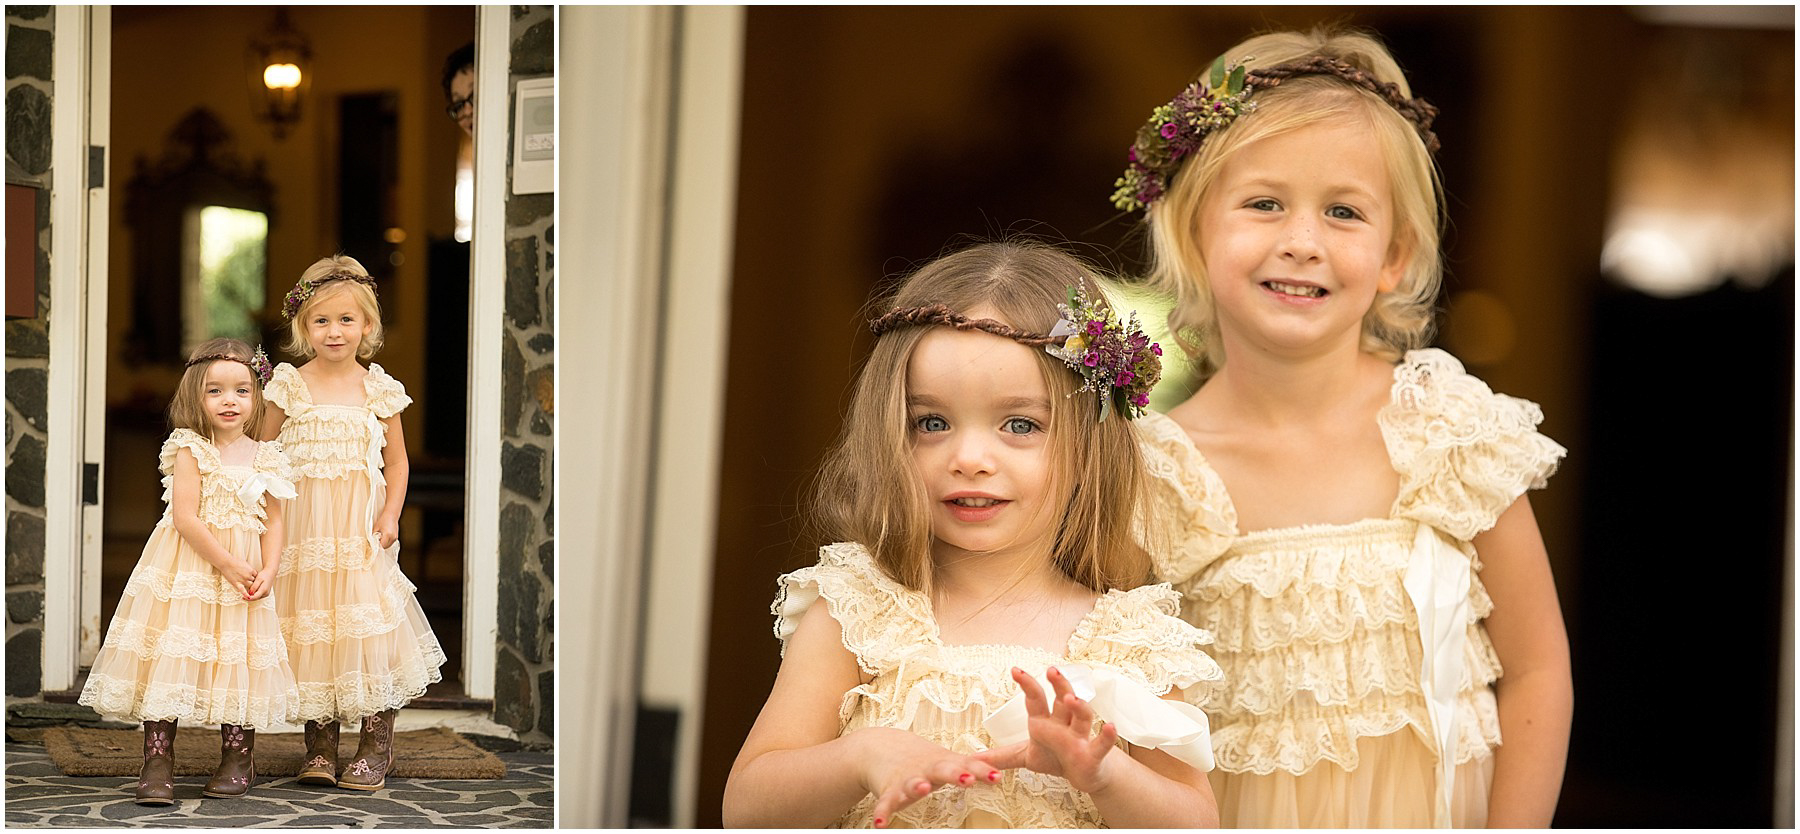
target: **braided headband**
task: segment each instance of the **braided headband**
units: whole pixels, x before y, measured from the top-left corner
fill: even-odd
[[[262,347],[258,346],[251,359],[247,360],[235,355],[224,353],[215,353],[198,356],[188,360],[185,367],[191,367],[201,364],[224,360],[239,362],[249,367],[261,385],[266,387],[272,376],[273,367]]]
[[[292,320],[306,300],[310,298],[320,286],[333,281],[345,280],[358,282],[374,288],[377,284],[370,275],[339,270],[331,272],[323,276],[310,280],[302,280],[288,293],[284,301],[283,312],[283,319]]]
[[[878,336],[905,326],[943,325],[962,331],[977,330],[1012,340],[1031,347],[1040,347],[1067,365],[1083,378],[1083,385],[1074,392],[1095,391],[1100,406],[1099,420],[1104,421],[1112,410],[1118,410],[1128,419],[1140,416],[1161,373],[1161,348],[1144,334],[1133,311],[1127,327],[1122,325],[1108,306],[1090,299],[1083,284],[1069,289],[1068,303],[1057,305],[1062,317],[1047,335],[1020,330],[993,319],[971,319],[941,303],[896,309],[869,322],[872,332]]]
[[[1335,57],[1316,55],[1306,59],[1248,71],[1240,64],[1226,65],[1222,56],[1213,62],[1207,82],[1192,83],[1167,104],[1157,107],[1136,137],[1128,153],[1129,165],[1124,175],[1115,181],[1114,205],[1126,211],[1147,207],[1161,197],[1185,158],[1199,149],[1206,138],[1257,107],[1251,96],[1258,90],[1276,88],[1289,79],[1305,76],[1332,76],[1378,96],[1415,127],[1428,153],[1436,154],[1440,143],[1431,128],[1439,110],[1422,99],[1407,97],[1396,83],[1380,81],[1367,72]]]

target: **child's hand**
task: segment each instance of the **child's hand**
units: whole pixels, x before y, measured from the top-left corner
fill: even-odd
[[[913,733],[897,729],[873,727],[857,731],[871,753],[863,759],[861,778],[862,785],[877,798],[873,811],[875,827],[886,828],[896,813],[927,795],[942,784],[968,786],[999,781],[1000,772],[975,757],[959,754],[931,742]]]
[[[379,545],[384,549],[392,546],[398,540],[398,521],[397,516],[384,515],[377,518],[373,532],[377,537]]]
[[[1054,703],[1046,704],[1042,690],[1033,678],[1018,668],[1012,670],[1012,676],[1024,695],[1028,719],[1029,740],[979,753],[975,757],[993,766],[1005,769],[1021,767],[1044,774],[1063,776],[1075,789],[1092,794],[1105,789],[1117,767],[1116,759],[1108,757],[1116,751],[1117,730],[1114,724],[1106,723],[1096,735],[1091,730],[1096,715],[1086,702],[1074,694],[1067,680],[1054,666],[1046,672],[1055,694]]]
[[[257,572],[244,596],[247,601],[253,601],[267,596],[271,592],[276,570],[271,566],[266,566]]]
[[[220,572],[230,584],[248,599],[251,587],[257,576],[256,572],[246,560],[233,556],[225,564],[219,567]]]

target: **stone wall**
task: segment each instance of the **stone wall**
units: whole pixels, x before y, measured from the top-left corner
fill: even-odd
[[[544,742],[553,739],[554,655],[552,641],[554,557],[553,459],[554,379],[554,194],[512,195],[509,157],[506,229],[505,331],[503,337],[502,474],[498,601],[499,640],[496,675],[495,720],[519,732],[522,740]],[[521,79],[548,76],[554,72],[554,14],[551,6],[512,6],[510,90]],[[509,138],[514,132],[515,103],[509,100]]]
[[[7,6],[5,136],[8,182],[39,185],[36,264],[39,291],[36,317],[5,321],[6,593],[5,693],[8,702],[41,699],[45,539],[45,471],[47,431],[48,310],[51,129],[53,14],[48,6]]]

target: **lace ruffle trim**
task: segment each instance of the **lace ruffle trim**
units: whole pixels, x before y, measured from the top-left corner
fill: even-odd
[[[290,419],[309,412],[313,407],[308,390],[296,367],[288,363],[280,363],[275,369],[269,384],[265,389],[265,396],[283,411]],[[411,404],[412,400],[405,392],[404,386],[390,375],[378,364],[371,364],[364,379],[365,407],[384,419],[398,413]]]
[[[1486,384],[1466,372],[1460,362],[1440,349],[1412,350],[1396,369],[1390,402],[1377,416],[1395,468],[1403,476],[1394,514],[1419,520],[1465,541],[1491,527],[1500,515],[1527,489],[1542,488],[1567,450],[1535,430],[1544,417],[1536,403],[1492,392]]]
[[[366,640],[395,632],[410,622],[409,612],[418,606],[412,597],[414,586],[396,569],[390,573],[378,590],[380,602],[339,604],[330,609],[301,609],[279,619],[283,638],[292,646],[334,643],[347,639]]]
[[[1308,703],[1295,703],[1279,718],[1234,722],[1220,717],[1213,728],[1214,753],[1219,766],[1227,772],[1265,775],[1278,771],[1302,775],[1324,760],[1351,771],[1359,765],[1358,739],[1385,735],[1411,727],[1428,746],[1430,724],[1423,701],[1415,697],[1398,697],[1377,693],[1369,695],[1354,711]],[[1458,700],[1458,737],[1455,753],[1459,765],[1485,753],[1501,741],[1496,703],[1490,690],[1466,691]]]
[[[1236,509],[1231,503],[1220,478],[1195,447],[1183,428],[1167,415],[1149,411],[1134,423],[1149,479],[1147,506],[1139,507],[1136,528],[1138,540],[1150,552],[1159,578],[1178,583],[1185,581],[1223,554],[1238,536]]]
[[[896,583],[881,572],[866,549],[856,543],[839,543],[821,547],[819,564],[787,574],[780,578],[777,596],[770,609],[775,618],[775,635],[785,643],[808,608],[821,597],[825,600],[832,615],[841,626],[844,646],[855,655],[862,670],[872,676],[912,651],[922,638],[935,640],[938,630],[922,595]]]
[[[268,696],[251,696],[239,690],[202,689],[187,684],[147,683],[113,678],[100,674],[91,674],[78,702],[104,715],[119,717],[132,722],[177,720],[193,724],[235,724],[254,729],[266,729],[299,721],[297,709],[301,697],[289,678],[285,692]]]
[[[201,663],[246,666],[253,671],[281,669],[287,662],[287,646],[278,634],[258,635],[242,633],[209,634],[182,626],[160,629],[136,621],[114,618],[102,651],[129,653],[144,663],[169,658],[183,658]],[[96,663],[97,667],[112,667],[104,657]],[[269,626],[275,625],[271,617]]]
[[[296,722],[310,720],[331,720],[350,721],[390,709],[399,709],[425,693],[428,686],[443,679],[440,667],[448,660],[435,638],[428,634],[420,637],[415,651],[403,653],[400,666],[387,674],[374,674],[357,671],[339,675],[332,681],[303,681],[298,684],[298,704]]]
[[[165,603],[175,599],[193,599],[214,606],[239,606],[248,604],[240,593],[217,571],[196,572],[184,571],[172,572],[141,562],[134,570],[123,593],[123,597],[130,598],[148,594]]]
[[[378,553],[366,537],[344,538],[313,538],[285,547],[277,577],[287,577],[300,572],[367,571],[374,567]]]

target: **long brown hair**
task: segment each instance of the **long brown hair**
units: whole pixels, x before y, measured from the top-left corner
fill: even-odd
[[[896,581],[917,591],[931,588],[931,536],[928,493],[915,470],[908,419],[906,382],[908,362],[926,327],[910,325],[881,334],[858,377],[841,436],[829,452],[813,487],[811,521],[822,541],[856,541],[867,547],[883,570]],[[1135,587],[1149,577],[1149,561],[1132,536],[1132,515],[1145,478],[1132,424],[1117,414],[1100,423],[1098,398],[1090,392],[1073,395],[1081,380],[1061,360],[1034,350],[1051,399],[1050,451],[1055,485],[1068,498],[1063,512],[1047,514],[1058,525],[1051,558],[1069,578],[1095,591]],[[894,293],[873,303],[871,312],[941,303],[959,312],[987,306],[1000,320],[1020,330],[1047,335],[1060,317],[1057,306],[1080,281],[1097,290],[1094,272],[1076,257],[1049,245],[1024,239],[979,244],[934,260],[902,281]]]
[[[233,361],[230,359],[219,359],[211,361],[202,361],[186,366],[167,411],[171,429],[190,429],[213,441],[213,426],[204,406],[204,386],[206,373],[216,361]],[[230,356],[244,364],[252,382],[251,409],[245,422],[246,434],[254,439],[266,409],[263,391],[255,371],[249,367],[254,355],[252,348],[243,341],[227,338],[216,338],[200,344],[189,353],[189,361],[206,356]]]

